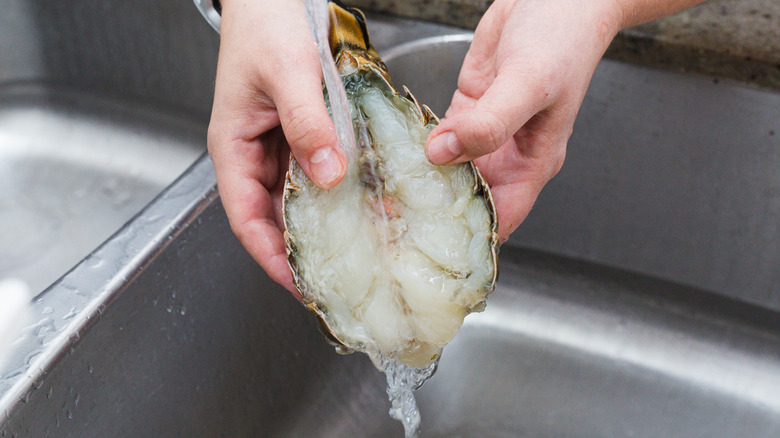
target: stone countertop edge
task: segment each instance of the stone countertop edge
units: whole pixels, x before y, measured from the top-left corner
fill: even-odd
[[[674,15],[621,31],[613,41],[604,57],[630,63],[712,76],[715,81],[721,78],[734,80],[764,88],[780,90],[780,0],[711,0]],[[434,22],[473,30],[493,0],[352,0],[345,3],[366,10]]]

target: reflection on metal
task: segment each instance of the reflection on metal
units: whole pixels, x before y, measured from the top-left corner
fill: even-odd
[[[115,232],[188,168],[203,151],[204,125],[183,117],[175,117],[150,107],[81,93],[27,85],[0,89],[0,170],[0,229],[10,231],[0,234],[0,278],[14,277],[25,280],[37,294],[70,269]]]
[[[215,3],[213,0],[193,0],[196,6],[206,20],[212,27],[215,31],[220,32],[220,28],[221,20],[220,11],[216,10]]]

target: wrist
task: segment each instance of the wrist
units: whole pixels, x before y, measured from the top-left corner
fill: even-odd
[[[623,8],[623,4],[621,0],[603,0],[591,3],[584,7],[588,8],[590,13],[585,12],[584,15],[589,17],[586,22],[587,28],[591,30],[589,33],[595,45],[594,47],[600,59],[616,35],[624,28],[625,18],[625,12]]]

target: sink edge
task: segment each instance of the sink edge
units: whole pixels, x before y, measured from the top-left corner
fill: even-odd
[[[55,363],[69,351],[100,317],[107,306],[120,295],[129,283],[184,230],[198,217],[199,213],[219,199],[213,165],[205,152],[189,169],[111,237],[48,288],[36,297],[31,304],[31,315],[41,315],[41,320],[25,329],[4,368],[0,370],[0,424],[5,423],[13,407],[20,401],[24,401],[31,391],[35,390]],[[115,260],[111,264],[104,260]]]

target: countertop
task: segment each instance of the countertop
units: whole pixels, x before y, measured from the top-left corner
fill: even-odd
[[[736,80],[767,88],[780,89],[780,0],[711,0],[680,13],[622,31],[615,39],[606,53],[606,57],[633,63],[710,75],[716,80],[723,78]],[[492,0],[351,0],[349,4],[368,10],[414,18],[465,28],[474,29]]]

